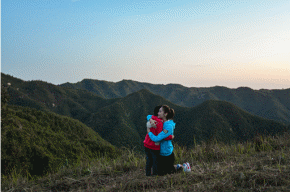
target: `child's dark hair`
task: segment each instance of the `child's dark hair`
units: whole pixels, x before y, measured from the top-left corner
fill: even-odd
[[[162,105],[162,106],[164,113],[167,113],[166,119],[173,119],[173,118],[175,114],[174,109],[172,109],[168,106],[166,105]]]
[[[157,106],[156,106],[154,110],[154,116],[158,116],[159,109],[163,106],[161,105]]]

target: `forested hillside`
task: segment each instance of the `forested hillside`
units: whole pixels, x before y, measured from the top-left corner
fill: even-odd
[[[26,175],[42,175],[52,171],[56,171],[66,163],[76,164],[85,159],[91,159],[106,155],[109,157],[113,157],[117,155],[117,149],[112,145],[100,137],[99,134],[79,121],[65,116],[58,115],[54,113],[41,111],[32,108],[17,106],[7,105],[7,101],[9,100],[9,96],[2,86],[1,95],[1,174],[5,175],[14,171]]]

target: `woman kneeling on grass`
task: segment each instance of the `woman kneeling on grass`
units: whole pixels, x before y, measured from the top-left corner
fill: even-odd
[[[150,129],[147,129],[150,139],[155,142],[160,142],[160,155],[158,161],[158,175],[162,176],[163,175],[174,173],[182,169],[187,172],[190,171],[190,167],[189,163],[187,163],[183,164],[183,166],[179,164],[178,165],[174,165],[175,157],[174,158],[173,146],[171,140],[163,140],[170,135],[173,135],[175,127],[175,123],[173,122],[173,118],[175,114],[173,109],[170,109],[167,105],[163,105],[159,110],[158,114],[158,118],[163,119],[164,123],[163,126],[163,131],[156,136],[152,133],[151,134]]]

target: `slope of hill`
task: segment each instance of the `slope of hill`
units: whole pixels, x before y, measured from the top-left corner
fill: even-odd
[[[10,97],[9,104],[33,108],[44,111],[49,111],[54,112],[61,115],[65,115],[77,119],[82,119],[86,117],[91,113],[97,110],[101,107],[108,105],[116,100],[109,100],[101,98],[90,92],[85,90],[79,90],[68,88],[63,88],[46,82],[40,81],[24,81],[1,73],[1,82],[4,87],[7,87]]]
[[[123,97],[131,93],[144,89],[148,90],[155,94],[159,95],[176,104],[187,107],[193,107],[198,105],[207,100],[218,100],[232,102],[237,106],[255,115],[289,124],[290,122],[290,89],[274,90],[268,90],[264,89],[258,90],[254,90],[246,87],[242,87],[235,89],[231,89],[224,87],[218,86],[206,88],[190,88],[175,84],[170,84],[166,85],[143,83],[130,80],[123,80],[117,83],[111,82],[88,79],[74,84],[70,83],[66,83],[59,86],[64,87],[70,87],[76,89],[80,89],[87,90],[107,99]]]
[[[268,120],[251,114],[228,102],[209,100],[193,108],[182,107],[174,104],[157,95],[153,94],[147,90],[142,90],[131,94],[106,107],[102,108],[97,112],[92,114],[85,123],[90,127],[97,131],[104,139],[117,146],[125,146],[130,148],[134,147],[141,151],[143,147],[143,141],[146,134],[145,124],[146,122],[145,118],[148,114],[152,114],[152,109],[159,104],[166,104],[175,109],[176,113],[175,119],[176,125],[174,142],[177,142],[179,145],[192,146],[195,138],[196,143],[200,143],[203,141],[208,141],[214,138],[225,143],[230,143],[241,142],[252,138],[257,135],[274,135],[287,130],[286,125],[272,120]]]
[[[175,109],[177,113],[183,112],[189,110],[189,108],[182,107],[174,104],[170,102],[159,96],[153,94],[147,90],[143,89],[143,90],[133,93],[127,96],[108,106],[102,108],[97,112],[92,114],[85,123],[90,127],[100,134],[102,138],[117,146],[124,146],[137,149],[139,151],[143,151],[143,141],[147,133],[146,128],[146,119],[147,115],[152,114],[155,107],[161,104],[166,104]]]
[[[285,125],[275,121],[262,118],[251,114],[245,111],[229,102],[224,101],[208,100],[187,112],[176,116],[176,121],[178,124],[178,129],[176,129],[176,135],[178,135],[175,140],[177,143],[187,146],[194,146],[195,142],[198,143],[215,139],[220,142],[223,142],[228,144],[245,141],[253,138],[258,135],[274,135],[289,130]]]
[[[43,175],[49,172],[56,171],[65,163],[67,158],[69,164],[72,165],[78,163],[84,159],[92,159],[106,154],[109,157],[114,157],[117,153],[115,147],[100,137],[99,134],[79,121],[68,117],[62,116],[49,112],[45,112],[30,108],[18,106],[10,106],[2,103],[1,126],[1,174],[4,175],[10,174],[14,171],[23,175]]]
[[[30,181],[28,177],[16,177],[6,178],[1,180],[1,191],[8,191],[96,191],[276,191],[289,191],[290,187],[290,133],[275,137],[259,137],[252,141],[241,143],[234,145],[224,145],[223,143],[215,142],[198,145],[194,148],[181,147],[176,145],[174,150],[175,154],[176,163],[189,162],[191,166],[191,172],[179,172],[163,176],[153,177],[149,177],[145,175],[146,158],[144,154],[140,155],[128,150],[124,150],[119,158],[109,159],[103,158],[82,162],[80,166],[62,169],[58,172]],[[85,171],[89,168],[89,172]]]

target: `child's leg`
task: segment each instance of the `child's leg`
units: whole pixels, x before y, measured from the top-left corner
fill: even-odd
[[[151,168],[153,163],[152,159],[152,155],[150,151],[151,150],[145,147],[146,159],[146,176],[150,176],[151,174]]]
[[[157,175],[158,173],[158,166],[159,156],[160,150],[152,150],[152,154],[153,164],[153,175]]]

